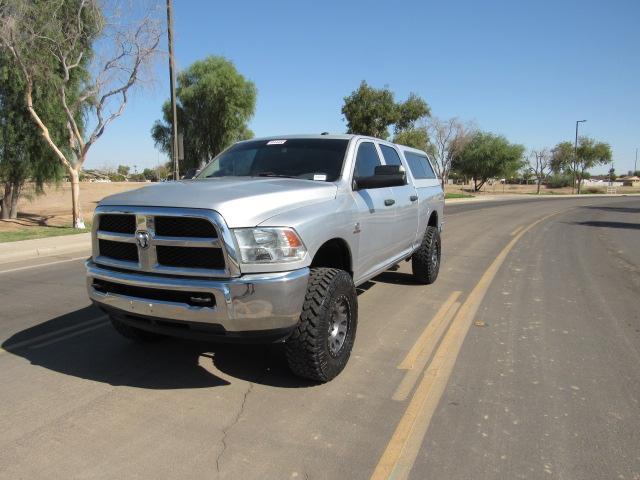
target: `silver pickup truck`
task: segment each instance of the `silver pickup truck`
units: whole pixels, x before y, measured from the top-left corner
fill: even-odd
[[[440,263],[444,194],[425,152],[360,135],[306,135],[250,140],[236,143],[216,157],[192,180],[162,183],[104,198],[96,208],[92,236],[92,257],[86,262],[88,294],[94,303],[108,313],[116,330],[127,338],[143,342],[165,335],[209,340],[283,342],[292,372],[324,383],[339,374],[348,361],[356,333],[358,311],[356,287],[403,260],[411,260],[415,280],[426,285],[436,280]]]

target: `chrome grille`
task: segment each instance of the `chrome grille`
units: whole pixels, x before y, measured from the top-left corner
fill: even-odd
[[[99,217],[99,229],[102,231],[120,233],[128,233],[133,234],[136,230],[136,219],[135,215],[117,214],[106,214]]]
[[[172,267],[193,268],[216,269],[224,268],[224,259],[220,248],[216,249],[197,247],[156,246],[158,264]]]
[[[200,218],[176,217],[158,216],[154,218],[156,235],[161,236],[185,237],[206,238],[217,238],[217,233],[214,227],[208,220]]]
[[[138,262],[138,250],[136,245],[132,243],[126,243],[101,239],[99,241],[99,247],[100,255],[116,259],[117,260],[133,262]]]
[[[169,275],[178,275],[212,277],[222,277],[235,276],[239,274],[235,253],[235,248],[229,231],[221,216],[215,212],[205,210],[151,207],[97,207],[94,221],[93,242],[93,258],[96,263],[117,268]]]

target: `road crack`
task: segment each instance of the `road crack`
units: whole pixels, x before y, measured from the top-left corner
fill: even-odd
[[[223,429],[222,433],[222,437],[220,442],[222,446],[220,453],[216,456],[216,466],[217,474],[220,475],[220,462],[222,457],[226,451],[227,447],[226,439],[230,431],[239,421],[244,411],[247,399],[249,395],[252,391],[254,387],[254,382],[249,382],[248,388],[244,393],[242,401],[239,409],[234,419],[227,427]]]
[[[260,382],[269,374],[270,368],[270,348],[265,348],[264,362],[265,368],[253,381],[248,381],[248,387],[244,393],[240,407],[233,421],[226,427],[222,430],[222,437],[220,442],[222,446],[220,453],[216,456],[216,469],[218,478],[221,472],[220,463],[222,458],[227,449],[227,444],[226,440],[230,432],[237,423],[238,423],[244,412],[247,400],[254,388],[255,384]]]

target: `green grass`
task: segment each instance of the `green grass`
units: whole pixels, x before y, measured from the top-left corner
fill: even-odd
[[[474,195],[462,193],[446,193],[445,195],[445,199],[449,199],[468,198],[472,198],[475,196]]]
[[[57,236],[70,235],[89,232],[92,228],[88,224],[86,229],[75,229],[69,226],[55,227],[40,226],[24,227],[17,230],[2,232],[0,230],[0,243],[10,242],[33,239]]]

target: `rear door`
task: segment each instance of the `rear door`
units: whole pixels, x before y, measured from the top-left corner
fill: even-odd
[[[402,152],[409,168],[409,172],[413,179],[418,197],[419,220],[418,227],[418,234],[414,247],[418,246],[422,240],[422,236],[426,229],[429,218],[431,214],[434,210],[438,211],[439,222],[442,220],[442,212],[438,209],[442,204],[444,197],[439,180],[436,175],[430,161],[425,153],[417,150],[403,148]]]
[[[393,234],[395,246],[395,254],[399,255],[412,249],[416,241],[418,229],[419,210],[418,209],[418,196],[416,190],[410,181],[407,185],[391,187],[396,208],[395,215]],[[382,155],[387,165],[401,165],[406,172],[407,168],[402,162],[399,154],[395,147],[389,144],[379,143],[379,147]]]

